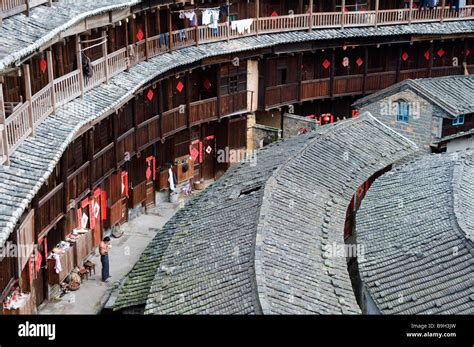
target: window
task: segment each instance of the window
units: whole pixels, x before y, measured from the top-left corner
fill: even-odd
[[[464,117],[465,119],[464,115],[461,115],[457,117],[452,120],[452,125],[455,126],[463,125],[465,120]]]
[[[278,68],[277,77],[278,80],[277,81],[278,85],[282,85],[287,84],[287,68]]]
[[[402,122],[408,123],[409,121],[410,107],[408,103],[404,101],[399,101],[397,105],[397,121]]]
[[[228,93],[230,94],[237,93],[238,91],[239,80],[239,76],[237,75],[233,76],[230,76],[228,79]]]

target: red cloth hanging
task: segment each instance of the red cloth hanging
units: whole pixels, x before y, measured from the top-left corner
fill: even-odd
[[[41,268],[42,258],[41,252],[37,251],[35,259],[35,266],[36,274],[38,274]]]
[[[47,267],[48,252],[47,237],[44,237],[43,242],[44,253],[46,261],[46,265]]]
[[[106,220],[107,218],[107,213],[106,209],[107,205],[106,196],[106,191],[101,191],[101,210],[102,220]]]

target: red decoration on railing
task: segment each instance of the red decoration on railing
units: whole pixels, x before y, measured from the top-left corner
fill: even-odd
[[[363,64],[363,60],[359,57],[356,61],[356,63],[359,67]]]
[[[430,52],[428,51],[426,51],[424,55],[425,59],[428,60],[430,59]]]
[[[28,270],[29,274],[29,277],[30,287],[33,283],[33,263],[31,255],[29,261],[28,266],[29,266]]]
[[[184,85],[180,80],[176,86],[176,89],[181,93],[184,88]]]
[[[279,16],[277,12],[275,11],[273,11],[271,15],[271,17],[275,17]]]
[[[210,81],[207,78],[203,83],[204,88],[207,90],[209,90],[210,89],[212,85]]]
[[[141,28],[139,28],[136,36],[138,40],[139,41],[143,40],[144,36],[144,34]]]
[[[359,116],[360,115],[360,111],[357,109],[353,109],[352,112],[352,117],[354,117],[354,118]]]
[[[466,57],[470,55],[471,53],[469,49],[466,49],[464,53]]]
[[[45,58],[41,59],[40,66],[41,72],[44,74],[46,71],[47,67],[47,63],[45,59],[43,59]]]
[[[154,96],[154,94],[152,90],[153,89],[149,89],[148,94],[147,92],[147,97],[149,101],[152,101]]]
[[[437,51],[437,55],[441,58],[445,53],[445,51],[441,48]]]
[[[330,61],[326,59],[325,59],[323,63],[322,62],[322,66],[326,69],[328,69],[331,65]]]
[[[406,52],[404,52],[401,57],[403,61],[407,61],[409,57],[408,53]]]

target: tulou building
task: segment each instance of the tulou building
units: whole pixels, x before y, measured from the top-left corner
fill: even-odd
[[[56,296],[67,276],[90,257],[105,236],[118,231],[121,225],[157,205],[156,192],[168,190],[170,180],[180,183],[216,179],[215,183],[181,209],[154,238],[121,286],[113,310],[123,313],[279,313],[357,314],[369,310],[380,312],[404,312],[404,305],[393,304],[391,298],[381,296],[378,264],[390,271],[396,266],[386,261],[387,253],[372,249],[380,264],[360,263],[362,284],[355,285],[345,257],[330,257],[326,251],[335,244],[356,243],[356,233],[369,243],[373,229],[384,227],[372,223],[366,209],[381,207],[379,187],[398,183],[386,178],[380,182],[363,209],[361,230],[354,217],[367,191],[381,175],[420,153],[454,151],[472,144],[473,80],[474,64],[474,2],[453,6],[442,0],[436,8],[426,8],[417,0],[297,0],[293,1],[273,0],[81,0],[0,0],[0,299],[3,304],[18,287],[25,296],[22,307],[2,310],[4,314],[36,313],[38,306]],[[458,312],[472,312],[473,299],[466,299],[466,288],[459,283],[467,270],[459,268],[457,305],[436,297],[447,310],[459,307]],[[235,159],[219,160],[219,152],[251,151],[259,149],[256,165]],[[472,259],[472,236],[456,227],[448,228],[457,242],[467,244]],[[420,165],[420,174],[446,162],[457,168],[456,159],[430,159]],[[380,104],[389,99],[399,106],[393,119],[385,119]],[[406,238],[409,228],[395,218],[397,211],[390,207],[391,221]],[[413,119],[412,101],[422,105],[423,118]],[[65,241],[73,239],[73,246],[61,248]],[[434,307],[419,307],[422,313]],[[407,292],[408,298],[419,294]]]

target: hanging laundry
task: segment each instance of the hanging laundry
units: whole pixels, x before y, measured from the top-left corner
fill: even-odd
[[[227,17],[229,13],[228,8],[227,6],[222,6],[219,8],[219,12],[221,16]]]
[[[165,33],[160,35],[160,47],[167,47],[168,45],[168,41],[169,33]]]
[[[185,12],[184,15],[189,21],[191,26],[196,26],[198,25],[197,20],[197,16],[195,12],[193,11],[189,11],[191,12]]]
[[[219,10],[211,10],[211,23],[207,26],[214,29],[216,29],[218,28],[219,16]]]
[[[244,34],[245,32],[250,33],[250,30],[253,23],[253,19],[245,19],[243,20],[237,20],[232,22],[231,25],[231,29],[238,32],[238,34]]]
[[[202,13],[202,24],[205,25],[209,25],[211,22],[212,13],[211,11],[206,9]]]

